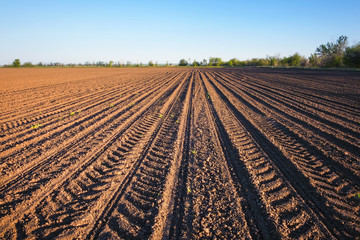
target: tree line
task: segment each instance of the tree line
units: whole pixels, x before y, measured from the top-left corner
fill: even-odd
[[[204,59],[201,61],[181,59],[178,65],[181,66],[225,66],[229,67],[238,66],[248,66],[297,67],[323,67],[327,68],[340,67],[345,67],[360,68],[360,43],[348,47],[348,37],[344,36],[340,36],[335,42],[330,42],[323,44],[316,48],[316,51],[307,58],[297,53],[290,56],[281,58],[274,56],[263,58],[255,58],[243,61],[236,58],[233,58],[228,61],[224,61],[220,58],[216,57],[210,57],[209,60]],[[139,63],[134,64],[129,61],[125,63],[115,62],[111,61],[107,62],[100,61],[96,62],[88,62],[76,64],[51,63],[46,64],[41,62],[35,65],[30,62],[25,62],[21,64],[20,59],[15,59],[11,65],[4,65],[4,67],[58,67],[56,66],[65,67],[143,67],[147,66],[151,67],[156,66],[173,66],[173,64],[166,62],[166,64],[159,64],[150,60],[147,64]]]
[[[195,60],[192,62],[181,59],[178,66],[226,66],[230,67],[237,66],[271,66],[275,67],[279,66],[288,67],[324,67],[328,68],[339,67],[345,67],[360,68],[360,42],[352,46],[348,46],[348,37],[344,36],[340,36],[335,42],[330,42],[323,44],[316,48],[316,51],[307,58],[297,53],[290,56],[281,58],[275,56],[263,58],[255,58],[248,60],[242,61],[235,58],[231,59],[228,61],[224,61],[220,58],[215,58],[211,57],[207,62],[206,58],[199,62]]]
[[[32,62],[27,62],[21,63],[20,59],[15,59],[11,65],[4,65],[4,67],[57,67],[142,67],[151,66],[149,67],[158,66],[173,66],[173,64],[168,62],[165,64],[159,64],[156,62],[150,61],[146,64],[142,63],[133,63],[129,61],[126,62],[126,63],[110,61],[108,62],[99,61],[95,62],[75,63],[70,63],[66,64],[58,62],[53,63],[53,62],[48,63],[44,63],[40,62],[36,64],[30,63]]]

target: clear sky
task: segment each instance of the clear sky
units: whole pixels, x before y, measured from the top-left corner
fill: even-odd
[[[150,60],[161,63],[169,62],[178,63],[181,58],[201,61],[210,57],[221,57],[224,61],[234,57],[242,60],[278,55],[282,57],[298,52],[307,57],[321,44],[335,40],[341,35],[349,36],[349,44],[352,45],[360,41],[360,0],[332,0],[267,0],[259,1],[253,0],[215,1],[209,0],[155,1],[135,1],[63,0],[58,1],[22,0],[0,0],[0,65],[9,64],[16,58],[20,58],[21,62],[29,61],[33,63],[44,62],[83,63],[87,61],[114,61],[140,63],[146,63]]]

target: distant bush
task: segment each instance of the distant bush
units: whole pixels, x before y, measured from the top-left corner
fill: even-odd
[[[269,64],[267,59],[266,59],[260,58],[262,59],[258,59],[257,64],[259,66],[268,66]]]
[[[321,60],[319,56],[315,53],[313,54],[311,54],[309,58],[309,65],[312,67],[319,67],[321,63]]]
[[[22,67],[34,67],[34,65],[30,62],[26,62],[22,64]]]
[[[253,58],[251,59],[246,61],[244,65],[249,66],[266,66],[268,65],[268,61],[266,59],[258,58]]]
[[[236,64],[240,61],[238,59],[234,58],[231,59],[227,62],[224,63],[225,66],[233,67],[234,66],[238,66],[238,64]]]
[[[299,66],[305,67],[307,61],[306,58],[305,58],[301,56],[297,53],[294,54],[294,55],[287,57],[285,57],[280,61],[282,65],[286,66],[295,67],[301,67]]]
[[[15,59],[13,62],[13,67],[20,67],[21,66],[20,59]]]
[[[223,65],[223,62],[221,58],[210,58],[209,61],[209,66],[219,66]]]
[[[185,59],[181,59],[179,63],[179,66],[187,66],[188,64],[188,63]]]
[[[195,59],[192,64],[192,66],[200,66],[201,64],[201,63],[196,61]]]
[[[268,65],[271,66],[278,66],[280,60],[276,57],[269,57],[267,58],[268,60]]]
[[[149,61],[148,66],[152,67],[153,65],[154,67],[154,63],[151,61]]]
[[[353,67],[360,67],[360,43],[357,44],[351,47],[346,48],[344,58],[344,63],[346,66]]]

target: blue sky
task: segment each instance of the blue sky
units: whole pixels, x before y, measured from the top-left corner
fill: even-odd
[[[35,63],[40,62],[83,63],[87,61],[114,61],[140,63],[146,63],[150,60],[161,63],[169,62],[178,63],[181,58],[201,60],[211,57],[221,57],[224,61],[234,57],[243,60],[276,55],[287,56],[296,52],[308,57],[320,44],[335,40],[341,35],[348,36],[350,45],[360,42],[360,1],[319,0],[247,1],[213,1],[209,0],[187,1],[97,1],[93,0],[77,1],[0,0],[0,65],[11,63],[17,57],[23,62],[28,61]]]

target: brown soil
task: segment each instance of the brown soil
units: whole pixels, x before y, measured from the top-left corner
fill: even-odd
[[[0,69],[0,239],[219,239],[360,239],[360,76],[359,72],[252,68],[242,69],[169,68],[91,68],[67,69],[56,68],[52,69]]]

